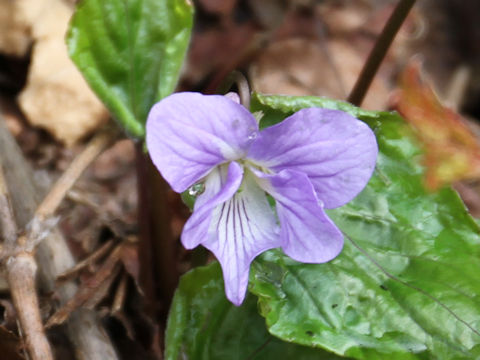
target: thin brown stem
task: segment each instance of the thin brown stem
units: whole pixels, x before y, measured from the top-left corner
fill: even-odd
[[[118,138],[119,132],[117,128],[107,127],[92,138],[85,148],[73,161],[67,169],[55,183],[47,195],[36,210],[35,217],[40,220],[43,220],[53,215],[65,196],[88,166],[107,148]]]
[[[379,68],[393,40],[408,14],[415,3],[415,0],[400,0],[384,27],[373,48],[369,55],[356,83],[348,98],[349,102],[355,105],[360,106],[369,88],[371,83]]]
[[[79,273],[81,271],[86,268],[90,266],[106,255],[112,248],[114,244],[113,240],[109,240],[85,259],[77,263],[74,267],[63,273],[59,275],[57,280],[60,282],[64,281],[69,280]]]
[[[152,230],[152,188],[150,184],[148,161],[148,157],[143,150],[143,143],[136,143],[136,167],[137,181],[138,209],[137,211],[139,231],[139,256],[142,260],[140,263],[140,272],[139,279],[140,285],[145,295],[145,310],[148,315],[153,318],[156,314],[158,304],[156,292],[155,280],[154,275],[156,274],[154,257],[153,253],[154,245],[154,240]]]
[[[18,235],[18,229],[9,197],[7,185],[2,167],[0,164],[0,224],[1,236],[4,240],[3,247],[5,259],[7,278],[11,294],[20,322],[21,327],[25,336],[27,348],[32,360],[53,360],[51,349],[45,333],[41,318],[36,290],[35,281],[37,266],[32,252],[23,251],[25,244],[18,240],[24,238]]]
[[[241,72],[235,70],[226,78],[219,88],[217,92],[221,94],[226,94],[235,83],[237,87],[241,103],[245,108],[250,109],[250,100],[251,96],[250,91],[250,87],[246,78]]]
[[[147,164],[148,178],[150,182],[151,200],[151,212],[150,216],[153,245],[154,265],[157,290],[163,306],[160,316],[164,321],[165,319],[180,277],[177,262],[177,240],[173,237],[171,225],[171,210],[168,196],[169,186],[155,167],[150,158],[146,158]]]

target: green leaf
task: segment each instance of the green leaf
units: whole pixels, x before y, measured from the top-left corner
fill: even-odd
[[[348,113],[357,118],[361,117],[378,118],[381,113],[365,110],[354,106],[348,103],[335,100],[323,97],[305,96],[271,96],[253,92],[251,102],[251,113],[259,111],[264,114],[259,125],[261,129],[275,124],[281,121],[286,117],[304,108],[313,107],[319,107],[340,110]]]
[[[89,84],[124,129],[134,137],[143,137],[146,118],[149,110],[153,104],[171,93],[177,84],[179,73],[188,44],[192,25],[193,8],[187,0],[83,0],[78,4],[67,35],[67,44],[71,58],[83,74]]]
[[[270,360],[287,359],[310,360],[339,360],[338,356],[320,350],[283,342],[273,337],[266,331],[264,319],[258,314],[255,296],[249,295],[241,307],[236,307],[226,300],[220,266],[216,262],[208,266],[195,269],[182,277],[173,301],[168,321],[166,336],[166,360],[188,359],[193,360],[255,360]]]
[[[258,296],[262,315],[266,318],[270,333],[284,340],[327,349],[341,355],[362,359],[480,359],[480,246],[479,227],[470,216],[456,193],[448,187],[430,194],[423,187],[423,168],[419,164],[421,152],[413,140],[409,129],[397,114],[364,111],[347,104],[319,98],[272,97],[255,94],[252,109],[265,112],[264,121],[274,124],[302,107],[325,106],[342,109],[366,121],[376,133],[380,152],[375,173],[365,190],[350,203],[340,208],[328,211],[329,215],[345,234],[345,246],[340,256],[326,264],[300,264],[290,259],[278,250],[270,251],[259,258],[252,267],[250,290]]]

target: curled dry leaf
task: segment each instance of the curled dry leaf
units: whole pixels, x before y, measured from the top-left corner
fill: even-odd
[[[435,190],[446,184],[450,184],[456,181],[466,179],[478,179],[480,175],[480,145],[477,138],[459,114],[443,106],[429,84],[421,79],[420,64],[416,61],[412,61],[406,68],[401,76],[400,90],[394,100],[394,106],[413,127],[425,150],[425,163],[427,170],[425,182],[428,189]]]
[[[44,128],[60,141],[70,146],[105,122],[109,116],[107,111],[90,89],[81,75],[68,56],[67,49],[64,39],[70,17],[74,10],[62,0],[48,0],[48,11],[44,11],[43,16],[39,18],[32,30],[35,42],[32,53],[32,59],[27,81],[27,85],[18,98],[21,109],[31,124]]]

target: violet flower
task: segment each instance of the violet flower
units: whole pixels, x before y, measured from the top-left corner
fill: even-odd
[[[367,125],[344,112],[319,108],[309,108],[301,110],[277,124],[259,131],[256,119],[246,108],[226,96],[185,93],[173,94],[156,104],[148,115],[146,143],[153,162],[166,180],[176,192],[183,192],[192,187],[204,187],[204,192],[197,198],[192,215],[185,225],[181,238],[182,243],[189,250],[201,244],[214,253],[222,267],[227,298],[236,306],[242,303],[247,289],[250,264],[257,255],[269,249],[281,247],[285,254],[298,261],[308,263],[322,263],[336,258],[343,246],[343,235],[323,210],[339,207],[352,199],[365,187],[374,169],[378,150],[374,134]],[[271,209],[266,193],[276,199],[276,213]]]

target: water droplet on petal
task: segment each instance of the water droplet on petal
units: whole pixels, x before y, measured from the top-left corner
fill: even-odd
[[[195,184],[188,189],[188,194],[195,197],[200,195],[205,191],[205,187],[204,183],[198,183],[196,184]]]
[[[248,140],[254,140],[256,139],[258,134],[257,132],[255,132],[251,133],[248,137]]]

